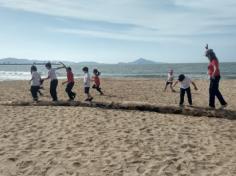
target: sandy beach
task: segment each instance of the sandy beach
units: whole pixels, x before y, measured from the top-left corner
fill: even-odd
[[[236,176],[236,120],[201,117],[197,117],[149,112],[116,110],[110,110],[97,108],[77,107],[30,106],[25,107],[0,106],[0,176],[106,176],[186,176],[190,175],[199,176],[213,175],[218,176]],[[107,78],[102,80],[102,86],[106,96],[101,96],[93,89],[92,94],[96,101],[112,101],[116,102],[129,101],[146,102],[164,106],[167,105],[178,106],[179,98],[178,87],[176,87],[177,92],[173,94],[170,90],[163,92],[165,81],[156,79],[128,78]],[[32,101],[28,81],[5,81],[0,83],[0,102],[9,101]],[[227,109],[236,111],[236,80],[223,80],[220,85],[222,93],[229,105]],[[192,90],[194,106],[208,107],[208,80],[196,80],[199,91]],[[81,101],[85,99],[82,86],[82,80],[77,80],[74,90],[77,94],[77,99]],[[60,100],[67,100],[68,98],[60,81],[58,89],[58,96]],[[39,100],[50,100],[48,82],[45,82],[44,96]],[[217,108],[221,107],[217,101]]]

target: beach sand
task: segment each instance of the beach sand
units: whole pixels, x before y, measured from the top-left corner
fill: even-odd
[[[179,175],[186,176],[190,175],[203,176],[207,175],[232,176],[236,175],[236,120],[186,116],[173,114],[162,114],[151,112],[112,110],[83,107],[67,107],[43,106],[13,107],[0,105],[0,176],[100,176],[164,176]],[[163,93],[164,81],[156,79],[113,79],[102,79],[105,96],[101,96],[92,89],[92,94],[96,101],[133,101],[153,103],[159,105],[169,105],[178,106],[179,94],[168,91]],[[17,100],[32,101],[29,91],[29,84],[25,81],[6,81],[0,83],[0,102]],[[236,111],[236,80],[222,80],[221,85],[221,90],[229,105],[227,109]],[[196,80],[199,91],[192,90],[194,106],[208,107],[208,80]],[[81,101],[85,98],[83,94],[82,81],[78,80],[74,89],[77,93],[77,99]],[[64,100],[68,99],[60,80],[58,91],[59,98]],[[45,97],[39,97],[43,100],[49,100],[48,82],[46,82],[44,91]]]

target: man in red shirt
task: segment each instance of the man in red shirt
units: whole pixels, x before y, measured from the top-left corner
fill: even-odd
[[[219,62],[213,50],[212,49],[208,49],[208,44],[206,47],[206,52],[205,54],[207,58],[208,56],[209,62],[208,69],[208,73],[210,77],[209,97],[209,104],[210,108],[215,108],[215,96],[217,97],[221,104],[221,108],[225,108],[227,105],[227,104],[222,95],[220,91],[219,90],[219,82],[221,77],[220,75]]]
[[[71,101],[75,99],[76,95],[76,93],[72,92],[72,91],[74,84],[74,77],[71,67],[67,67],[66,69],[67,73],[67,81],[66,81],[61,84],[65,85],[63,84],[67,83],[66,89],[65,90],[67,93],[69,97],[69,101]]]

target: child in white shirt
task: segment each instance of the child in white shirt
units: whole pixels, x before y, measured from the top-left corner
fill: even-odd
[[[168,80],[167,78],[166,84],[164,90],[165,92],[167,88],[168,86],[169,85],[170,85],[171,91],[174,92],[175,92],[175,91],[172,86],[174,79],[174,72],[172,68],[170,71],[169,69],[168,76]]]
[[[178,79],[175,83],[173,87],[176,87],[174,86],[178,83],[180,83],[180,99],[179,106],[182,107],[184,102],[185,91],[186,92],[187,92],[188,101],[190,106],[192,106],[192,98],[190,84],[192,84],[193,85],[195,90],[198,90],[196,84],[189,78],[183,74],[179,75]]]
[[[82,69],[84,73],[84,79],[83,77],[84,85],[84,93],[86,94],[87,98],[86,97],[85,101],[92,101],[93,97],[91,96],[89,90],[90,92],[90,78],[89,71],[88,67],[85,67]]]
[[[41,77],[39,73],[37,71],[37,67],[33,65],[31,68],[31,74],[32,76],[30,81],[31,85],[31,86],[30,90],[33,98],[33,101],[37,102],[38,100],[38,93],[40,88],[41,82]]]
[[[49,79],[51,80],[50,85],[50,93],[52,98],[54,102],[58,101],[57,92],[58,81],[56,73],[56,70],[60,69],[65,68],[64,66],[56,68],[52,68],[51,63],[49,62],[45,64],[45,67],[49,70],[48,73],[48,77],[44,78],[43,81]]]

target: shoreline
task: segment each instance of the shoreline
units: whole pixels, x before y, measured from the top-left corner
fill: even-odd
[[[101,79],[114,79],[118,80],[127,79],[133,80],[137,79],[144,80],[155,80],[166,81],[167,77],[165,76],[158,77],[158,76],[145,77],[141,76],[102,76]],[[0,78],[0,82],[4,82],[19,81],[27,81],[31,78],[27,79],[5,79],[1,80]],[[199,81],[204,80],[202,81],[207,81],[210,79],[206,77],[195,77],[187,76],[189,77],[193,80],[197,80]],[[236,74],[235,76],[228,78],[225,77],[221,77],[221,81],[224,80],[236,80]],[[83,77],[83,75],[79,76],[75,76],[75,80],[81,80]],[[64,77],[58,77],[58,80],[65,80],[66,78],[66,76],[62,76]],[[177,76],[174,77],[177,78]]]

